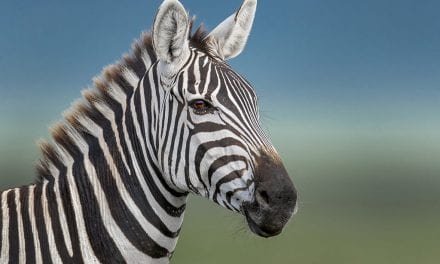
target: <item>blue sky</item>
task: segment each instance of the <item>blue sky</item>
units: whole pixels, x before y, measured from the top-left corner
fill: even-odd
[[[260,1],[253,31],[244,54],[229,62],[253,84],[260,96],[262,115],[268,127],[291,127],[306,134],[318,130],[326,132],[332,130],[348,133],[380,133],[386,130],[396,133],[408,131],[418,137],[439,134],[440,90],[440,2],[432,0],[333,0]],[[90,85],[92,77],[99,73],[103,67],[119,59],[123,53],[129,51],[131,42],[143,31],[150,28],[160,1],[143,0],[127,1],[58,1],[52,0],[30,1],[1,0],[0,7],[0,138],[6,144],[11,136],[19,137],[21,132],[33,139],[46,136],[47,126],[60,118],[60,113],[68,107],[72,101],[80,96],[80,91]],[[197,15],[197,22],[203,22],[211,29],[228,16],[240,5],[241,1],[187,0],[183,2],[191,14]]]
[[[350,1],[302,0],[298,1],[260,1],[255,26],[246,51],[231,63],[252,82],[260,95],[264,111],[273,119],[287,111],[292,117],[326,119],[331,112],[335,118],[362,119],[376,118],[385,120],[394,118],[417,121],[419,117],[431,119],[438,116],[440,73],[440,2],[425,0]],[[160,1],[137,0],[133,1],[21,1],[3,0],[0,5],[0,93],[2,104],[15,107],[20,115],[20,104],[25,103],[49,114],[54,118],[59,115],[52,113],[54,104],[57,110],[65,108],[104,66],[116,60],[125,52],[129,50],[130,44],[142,30],[149,29]],[[211,29],[240,5],[240,1],[187,1],[183,2],[191,14],[196,14],[199,22],[203,22]]]

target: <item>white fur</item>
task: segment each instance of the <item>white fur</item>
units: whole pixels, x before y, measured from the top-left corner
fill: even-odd
[[[33,234],[33,240],[35,248],[35,262],[38,263],[43,263],[42,260],[41,248],[39,239],[38,230],[36,226],[36,221],[35,217],[30,217],[32,234]],[[34,195],[35,185],[31,185],[29,188],[28,195],[28,203],[29,215],[34,215]]]
[[[179,1],[175,0],[165,0],[160,7],[155,19],[153,30],[153,42],[154,48],[160,62],[160,66],[163,70],[164,77],[171,77],[176,74],[184,62],[188,57],[190,53],[188,36],[189,34],[190,23],[187,12]]]
[[[19,263],[26,263],[26,250],[24,229],[23,222],[23,218],[21,212],[20,191],[20,189],[16,188],[15,190],[14,188],[15,195],[15,199],[17,218],[18,238],[20,251],[19,252]]]
[[[239,10],[234,14],[229,17],[216,27],[208,36],[214,49],[222,59],[227,60],[236,57],[243,51],[249,36],[254,21],[257,4],[257,0],[245,0]]]
[[[57,204],[58,213],[60,218],[60,223],[65,243],[70,257],[73,257],[73,251],[71,242],[71,238],[68,226],[67,225],[67,221],[63,204],[59,187],[59,180],[54,181],[54,186],[53,190],[56,198]],[[51,174],[52,175],[56,178],[58,178],[60,173],[58,169],[51,163],[49,163],[49,167]]]
[[[9,212],[7,202],[7,197],[8,193],[12,190],[7,190],[2,193],[1,197],[2,215],[2,231],[1,233],[3,242],[0,250],[1,254],[0,256],[2,263],[7,263],[9,260]]]
[[[43,184],[42,191],[41,202],[40,200],[43,210],[43,216],[46,227],[48,242],[48,243],[50,254],[51,259],[53,263],[62,263],[62,259],[61,259],[56,246],[55,238],[54,233],[52,228],[52,221],[49,210],[49,206],[46,191],[48,183],[46,180]]]

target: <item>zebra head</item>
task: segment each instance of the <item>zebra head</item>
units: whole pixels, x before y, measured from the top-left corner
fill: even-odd
[[[153,119],[157,120],[157,153],[159,165],[165,178],[170,185],[180,190],[203,196],[229,209],[244,214],[251,230],[258,235],[267,237],[279,234],[293,213],[296,206],[296,192],[292,182],[283,165],[279,156],[261,127],[255,91],[247,81],[233,70],[225,61],[239,55],[244,48],[253,23],[257,0],[245,0],[240,9],[208,34],[198,32],[190,38],[192,22],[178,0],[165,0],[159,9],[153,28],[153,43],[157,61],[149,71],[157,78],[158,88],[157,116]]]

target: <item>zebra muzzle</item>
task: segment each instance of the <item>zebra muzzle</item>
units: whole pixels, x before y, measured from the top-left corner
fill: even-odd
[[[255,184],[254,199],[250,202],[244,202],[242,206],[242,211],[245,216],[250,229],[256,234],[263,237],[270,237],[279,235],[296,210],[297,202],[297,193],[292,181],[279,159],[274,159],[273,156],[263,155],[260,159],[255,174]]]

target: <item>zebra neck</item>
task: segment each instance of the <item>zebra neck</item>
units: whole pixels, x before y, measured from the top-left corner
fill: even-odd
[[[34,235],[34,229],[38,229],[38,241],[42,248],[35,251],[36,257],[54,256],[55,263],[68,262],[80,263],[84,259],[89,263],[100,262],[105,263],[122,262],[137,263],[143,261],[154,263],[162,259],[166,261],[174,250],[182,224],[187,195],[172,184],[163,175],[157,158],[158,140],[157,135],[159,122],[157,116],[158,108],[164,94],[156,90],[157,76],[148,82],[143,81],[144,75],[154,65],[155,56],[151,51],[151,39],[147,33],[134,47],[134,52],[119,63],[106,68],[101,76],[95,79],[95,88],[83,92],[84,98],[65,114],[65,120],[52,129],[53,143],[41,143],[43,157],[38,167],[39,179],[37,184],[22,188],[18,194],[30,204],[27,214],[23,213],[24,217],[43,219],[33,224],[32,229],[23,224],[25,230]]]
[[[76,162],[72,162],[72,175],[76,184],[80,202],[85,210],[82,217],[87,220],[88,215],[96,214],[98,209],[103,222],[99,232],[101,239],[103,233],[108,232],[108,240],[116,241],[114,250],[109,250],[107,245],[105,252],[120,251],[122,257],[126,260],[138,256],[142,253],[154,258],[168,257],[174,250],[182,223],[186,199],[186,195],[176,191],[169,186],[164,179],[157,165],[155,154],[147,137],[142,131],[142,123],[143,117],[138,115],[140,106],[136,102],[136,88],[133,93],[118,99],[119,106],[109,104],[110,109],[100,112],[102,116],[83,120],[79,119],[80,123],[87,132],[83,133],[79,132],[80,136],[71,135],[76,141],[77,149],[70,153]],[[96,222],[93,226],[87,233],[96,232]],[[114,228],[119,226],[120,232],[112,233],[118,228]],[[109,110],[115,114],[109,116]]]
[[[169,207],[153,208],[154,202],[144,198],[136,198],[136,188],[125,186],[125,181],[118,182],[110,180],[105,174],[99,174],[102,168],[87,160],[94,152],[92,147],[88,155],[80,156],[73,148],[65,154],[63,161],[53,163],[50,169],[53,175],[36,184],[5,191],[1,194],[1,204],[0,231],[3,237],[0,241],[0,263],[16,262],[57,263],[168,263],[176,244],[185,206],[177,207],[168,202]]]
[[[49,157],[55,156],[45,165],[49,167],[50,175],[43,175],[43,181],[34,188],[47,194],[47,199],[41,199],[44,208],[48,206],[58,213],[54,216],[46,214],[45,219],[58,217],[60,227],[52,230],[59,230],[59,237],[66,241],[65,244],[77,249],[72,255],[108,263],[109,259],[134,262],[151,258],[152,262],[158,259],[168,259],[175,248],[183,219],[187,194],[179,192],[168,185],[164,179],[155,161],[155,154],[148,148],[150,144],[135,120],[139,120],[135,113],[138,113],[134,97],[125,95],[105,104],[99,103],[90,106],[91,112],[80,111],[81,115],[67,116],[66,121],[54,130],[55,147],[55,155],[45,154]]]

